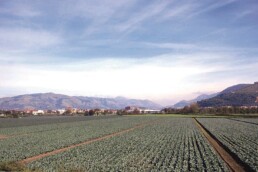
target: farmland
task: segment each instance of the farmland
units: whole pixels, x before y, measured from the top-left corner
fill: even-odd
[[[73,170],[86,171],[229,171],[229,167],[210,144],[202,133],[198,128],[192,118],[180,117],[151,115],[147,116],[99,117],[91,118],[83,117],[79,120],[76,119],[72,120],[61,119],[52,121],[49,124],[45,118],[42,123],[32,122],[29,120],[20,122],[18,126],[14,126],[11,120],[4,124],[2,119],[0,119],[0,136],[4,136],[0,141],[0,162],[23,162],[30,170],[37,169],[44,171],[69,171]],[[251,169],[257,172],[257,146],[258,134],[257,118],[253,119],[243,119],[239,118],[235,119],[217,118],[197,118],[197,120],[225,145],[228,149]]]
[[[246,163],[256,171],[258,171],[258,119],[238,119],[234,120],[230,119],[199,119],[200,122],[217,138],[227,147],[243,161]],[[250,123],[252,121],[255,123]]]
[[[129,128],[140,123],[147,122],[153,120],[153,118],[131,118],[125,119],[122,117],[118,118],[102,119],[86,121],[67,123],[54,124],[46,125],[48,124],[41,125],[21,127],[9,128],[1,129],[1,135],[8,135],[15,136],[1,141],[0,153],[0,157],[1,161],[14,161],[19,160],[42,153],[47,152],[70,145],[78,143],[93,138],[100,137],[104,135],[116,132],[120,130]],[[12,149],[9,148],[12,147]]]

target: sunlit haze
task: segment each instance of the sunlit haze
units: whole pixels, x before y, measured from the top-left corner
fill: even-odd
[[[0,97],[11,96],[22,94],[51,92],[69,95],[108,97],[124,96],[129,98],[148,99],[163,105],[170,105],[182,99],[190,99],[204,93],[208,94],[218,92],[229,86],[241,83],[252,83],[258,80],[258,5],[257,1],[249,0],[245,1],[237,0],[200,1],[142,0],[138,1],[134,0],[113,1],[103,0],[92,1],[54,0],[35,1],[23,0],[0,0]]]

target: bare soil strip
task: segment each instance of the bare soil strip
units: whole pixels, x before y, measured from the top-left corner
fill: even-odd
[[[0,140],[8,138],[8,136],[4,135],[0,135]]]
[[[27,158],[18,162],[18,163],[25,164],[25,165],[33,161],[49,156],[57,154],[68,150],[76,147],[89,144],[95,142],[110,138],[119,135],[121,135],[130,131],[134,130],[138,128],[141,128],[147,125],[155,123],[156,122],[148,122],[150,123],[146,123],[135,125],[134,127],[117,132],[113,133],[100,137],[91,139],[77,144],[72,145],[59,149],[48,152],[42,154]]]
[[[24,134],[19,134],[5,135],[0,135],[0,140],[2,140],[6,139],[20,136],[29,135],[29,133],[22,133]]]
[[[243,162],[235,155],[225,146],[211,133],[197,120],[194,117],[193,119],[194,121],[197,126],[201,132],[206,138],[211,145],[218,154],[224,161],[227,165],[231,171],[236,172],[243,172],[248,171],[252,171],[254,170]]]

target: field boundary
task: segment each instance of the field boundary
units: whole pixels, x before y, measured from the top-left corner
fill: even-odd
[[[236,121],[241,123],[245,123],[254,125],[258,125],[258,123],[246,121],[241,120],[237,119],[230,118],[226,118],[226,119]]]
[[[0,135],[0,141],[6,139],[12,138],[20,136],[29,135],[32,133],[33,133],[35,132],[31,132],[27,133],[18,134],[6,135]]]
[[[99,141],[123,134],[139,128],[141,128],[147,125],[153,124],[157,122],[157,120],[146,123],[138,124],[130,128],[126,129],[116,132],[99,137],[90,139],[82,142],[80,143],[75,144],[67,146],[63,148],[58,149],[48,152],[44,153],[34,156],[24,159],[20,161],[17,162],[21,164],[25,164],[25,165],[36,160],[53,155],[70,150],[70,149],[78,147],[83,145],[87,145],[91,143]]]
[[[207,129],[195,118],[193,118],[194,121],[201,133],[202,133],[213,148],[226,164],[229,168],[231,171],[236,172],[254,171],[253,169],[243,162],[234,154],[225,146]]]

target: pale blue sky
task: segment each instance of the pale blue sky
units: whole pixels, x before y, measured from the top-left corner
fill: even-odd
[[[72,0],[0,0],[0,97],[39,92],[53,92],[71,95],[75,95],[109,97],[122,96],[133,98],[149,99],[164,105],[172,104],[181,99],[190,99],[201,93],[211,93],[219,91],[230,85],[241,83],[250,83],[258,80],[258,0],[220,0],[216,1],[210,0],[185,0],[181,1],[171,0],[127,0],[119,1],[103,0],[87,1],[80,0],[76,1]]]

